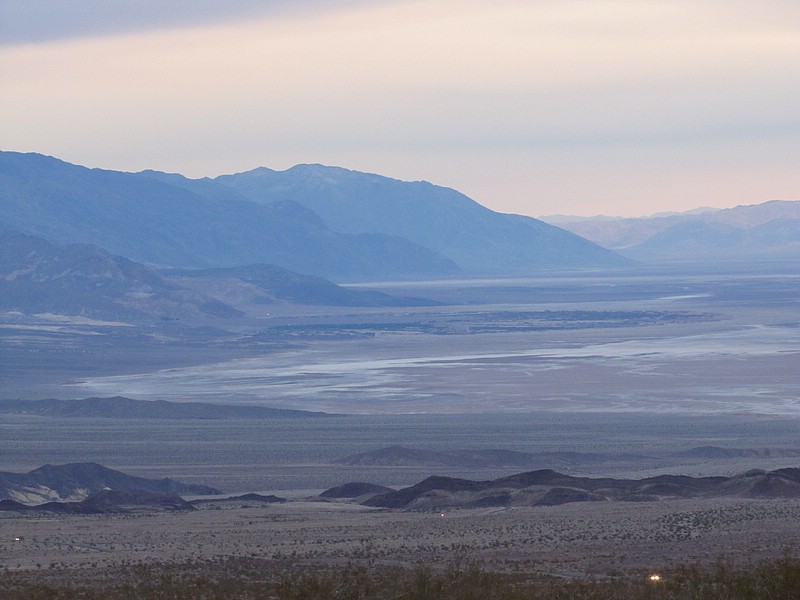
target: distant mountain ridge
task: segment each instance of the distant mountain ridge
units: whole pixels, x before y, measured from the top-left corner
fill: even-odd
[[[800,201],[774,200],[755,205],[745,205],[727,209],[708,209],[700,211],[638,218],[595,217],[575,218],[560,216],[544,219],[604,246],[640,261],[653,263],[780,259],[800,260]]]
[[[32,400],[0,399],[0,414],[32,415],[62,418],[104,418],[127,419],[263,419],[320,417],[329,415],[326,413],[255,406],[228,405],[194,402],[172,402],[161,400],[146,401],[117,396],[105,398],[89,398],[65,400],[57,399]]]
[[[57,244],[90,243],[139,263],[161,267],[204,269],[265,263],[298,272],[343,281],[437,278],[459,275],[501,275],[528,273],[543,269],[620,267],[631,261],[566,231],[531,218],[493,212],[456,191],[422,182],[411,183],[330,167],[305,164],[281,173],[263,169],[236,175],[194,180],[178,175],[149,171],[130,173],[86,168],[41,155],[0,152],[0,227],[40,237]]]
[[[399,446],[388,447],[349,456],[336,460],[337,464],[357,466],[416,466],[449,467],[534,467],[544,464],[570,466],[578,462],[583,464],[608,460],[611,455],[570,452],[549,452],[531,453],[500,449],[461,450],[439,451],[416,449]],[[634,456],[626,455],[625,458],[645,458],[638,455]]]
[[[560,451],[523,452],[504,449],[466,449],[441,451],[394,446],[390,446],[336,459],[335,464],[358,466],[406,467],[411,466],[476,468],[540,468],[544,467],[561,469],[622,462],[642,464],[662,464],[666,460],[677,458],[702,459],[773,458],[779,457],[788,458],[800,457],[800,448],[725,448],[713,446],[698,447],[666,455],[625,453],[621,454]]]

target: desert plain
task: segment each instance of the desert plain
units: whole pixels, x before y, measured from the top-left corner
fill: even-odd
[[[138,476],[171,478],[218,487],[227,495],[255,491],[284,497],[282,504],[217,500],[187,512],[134,509],[123,515],[0,514],[0,568],[54,578],[132,563],[176,563],[237,558],[267,561],[279,572],[352,562],[393,565],[442,564],[455,560],[475,560],[495,571],[573,578],[637,577],[687,564],[713,565],[721,559],[746,565],[800,550],[800,499],[714,498],[410,511],[369,508],[353,500],[322,500],[319,492],[353,480],[400,488],[434,475],[487,480],[521,471],[509,465],[351,464],[343,458],[394,445],[429,451],[504,449],[550,457],[534,467],[593,477],[644,477],[662,474],[721,475],[800,466],[800,317],[797,275],[780,271],[772,273],[672,273],[472,282],[390,283],[379,289],[438,300],[440,306],[396,309],[277,306],[251,307],[248,318],[223,330],[155,331],[115,324],[10,315],[3,321],[1,392],[5,398],[124,396],[143,400],[196,401],[319,411],[325,415],[266,420],[121,419],[104,416],[62,419],[29,415],[0,415],[0,456],[6,471],[25,471],[48,463],[93,461]]]

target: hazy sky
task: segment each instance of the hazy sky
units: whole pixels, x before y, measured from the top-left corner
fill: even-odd
[[[41,152],[83,165],[131,171],[150,168],[197,177],[244,171],[260,165],[282,170],[298,163],[321,163],[454,187],[494,210],[539,216],[553,213],[637,215],[709,205],[721,207],[800,197],[800,3],[796,0],[278,0],[0,0],[0,149]]]

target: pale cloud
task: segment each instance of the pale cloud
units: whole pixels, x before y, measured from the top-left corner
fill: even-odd
[[[410,0],[397,2],[305,3],[305,12],[260,14],[254,17],[161,28],[143,27],[127,32],[0,47],[2,129],[7,149],[40,151],[85,164],[126,169],[155,168],[199,176],[242,170],[260,165],[283,169],[297,162],[320,162],[450,185],[499,210],[526,213],[634,213],[799,197],[800,122],[793,104],[800,95],[800,7],[796,3],[707,0],[663,2],[636,0],[520,1]]]
[[[214,23],[229,23],[258,17],[283,18],[296,18],[321,11],[346,9],[370,0],[137,0],[133,2],[129,0],[0,0],[0,23],[10,24],[0,28],[0,44],[20,44],[134,32],[145,30],[170,29]]]

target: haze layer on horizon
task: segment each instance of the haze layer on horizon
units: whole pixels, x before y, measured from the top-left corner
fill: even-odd
[[[41,152],[83,165],[130,171],[152,168],[197,177],[244,171],[261,165],[280,170],[299,163],[320,163],[454,187],[494,210],[525,214],[640,215],[710,206],[722,207],[800,197],[800,117],[795,105],[800,93],[800,4],[791,0],[679,0],[655,3],[645,0],[504,0],[490,3],[473,0],[289,1],[260,2],[253,0],[182,2],[103,0],[0,0],[0,126],[5,150]]]

